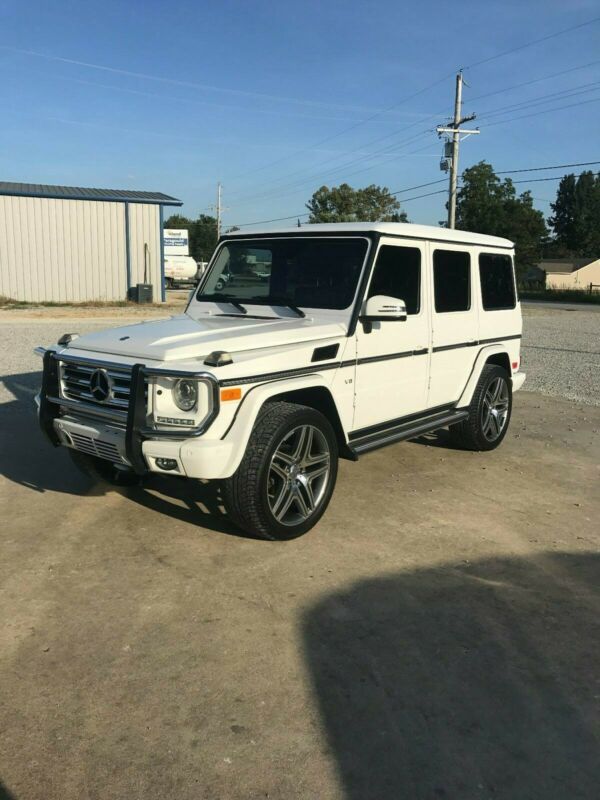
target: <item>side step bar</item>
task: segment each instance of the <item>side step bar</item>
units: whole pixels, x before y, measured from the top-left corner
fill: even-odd
[[[370,434],[352,441],[347,445],[356,457],[364,453],[401,441],[414,438],[425,433],[431,432],[466,419],[469,415],[466,409],[459,410],[455,409],[397,425],[376,433]]]

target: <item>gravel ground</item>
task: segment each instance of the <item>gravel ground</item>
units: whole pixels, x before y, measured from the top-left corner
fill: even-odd
[[[544,394],[600,406],[600,314],[597,309],[578,308],[556,308],[524,306],[522,357],[523,368],[527,374],[524,390],[537,391]]]
[[[539,307],[524,305],[522,361],[527,377],[524,390],[600,406],[600,312],[585,307],[567,308]],[[129,309],[104,310],[93,317],[83,318],[83,313],[90,314],[90,309],[81,310],[79,317],[59,316],[60,309],[53,308],[44,316],[44,310],[0,312],[0,333],[4,347],[0,374],[13,375],[40,369],[40,359],[31,352],[36,345],[53,343],[65,331],[74,330],[82,333],[112,326],[138,322],[142,318],[158,318],[178,313],[178,308],[149,310],[132,315]],[[12,398],[0,383],[0,403]]]

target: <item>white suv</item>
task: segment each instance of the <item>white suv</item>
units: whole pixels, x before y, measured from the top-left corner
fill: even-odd
[[[41,427],[54,444],[67,446],[76,462],[102,478],[124,482],[152,472],[221,482],[223,504],[234,521],[246,531],[272,539],[290,539],[310,530],[324,513],[336,483],[338,457],[354,460],[368,451],[444,427],[467,449],[490,450],[498,446],[509,428],[513,392],[521,387],[526,375],[519,370],[522,319],[515,284],[511,241],[457,230],[394,223],[314,225],[268,232],[231,233],[222,238],[201,283],[181,316],[78,336],[66,333],[52,348],[38,348],[44,359],[43,383],[38,402]],[[266,277],[257,275],[255,264],[263,264]]]

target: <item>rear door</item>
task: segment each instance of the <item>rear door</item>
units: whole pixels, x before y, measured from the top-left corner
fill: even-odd
[[[358,323],[356,334],[357,353],[354,431],[383,423],[424,410],[427,393],[430,327],[426,279],[424,281],[427,243],[420,240],[381,238],[365,300],[376,295],[387,295],[405,301],[407,309],[407,321],[390,321],[374,322],[369,326]]]
[[[478,312],[477,295],[475,291],[475,258],[467,246],[431,242],[432,282],[431,304],[432,310],[432,345],[429,388],[427,404],[428,408],[434,408],[456,402],[460,396],[468,379],[477,350],[478,330]]]

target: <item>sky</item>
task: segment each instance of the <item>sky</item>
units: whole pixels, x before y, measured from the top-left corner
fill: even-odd
[[[224,225],[242,225],[306,213],[305,204],[319,186],[380,184],[396,192],[412,222],[436,224],[445,217],[445,183],[411,189],[447,177],[439,168],[442,145],[434,129],[452,116],[456,70],[464,69],[464,114],[476,113],[481,134],[467,138],[461,146],[461,170],[485,158],[498,171],[600,161],[600,3],[596,0],[473,0],[404,2],[343,0],[221,0],[217,2],[82,0],[0,0],[0,68],[3,74],[0,137],[0,180],[165,192],[184,201],[183,214],[194,217],[215,205],[217,181],[223,183]],[[529,181],[584,169],[572,168],[513,174],[519,191],[531,189],[535,205],[547,214],[559,181]]]

